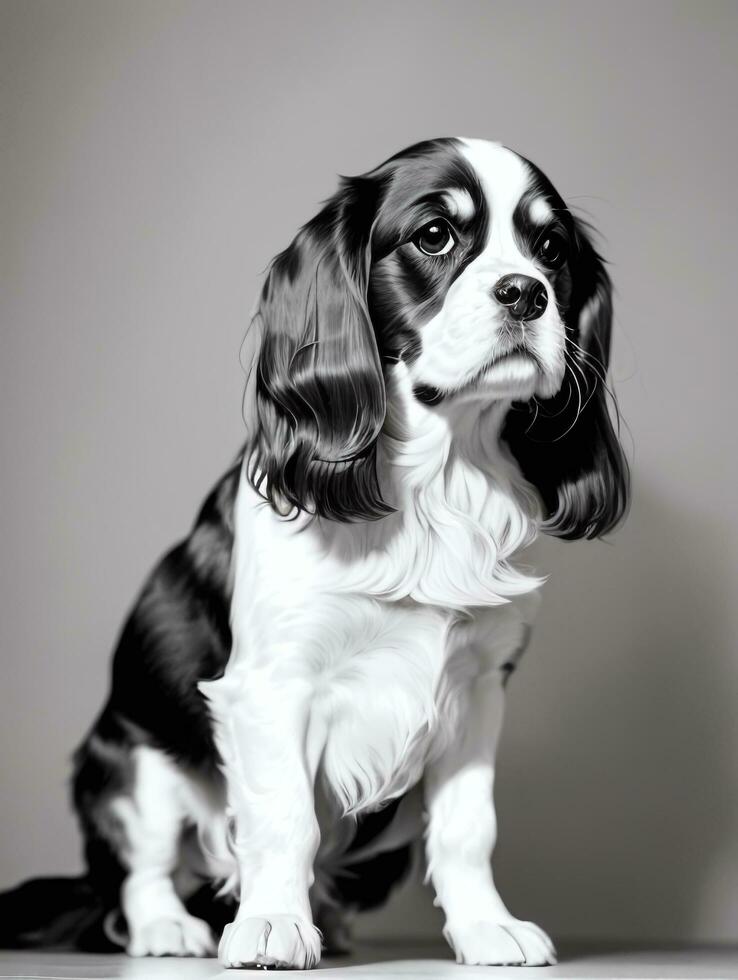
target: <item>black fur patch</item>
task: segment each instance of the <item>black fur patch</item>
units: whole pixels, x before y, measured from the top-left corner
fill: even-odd
[[[444,396],[443,392],[431,385],[423,384],[416,384],[413,388],[413,393],[416,398],[423,403],[429,406],[435,405],[439,403],[443,400]]]

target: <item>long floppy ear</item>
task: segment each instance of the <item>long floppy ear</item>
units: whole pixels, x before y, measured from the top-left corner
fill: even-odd
[[[369,181],[359,178],[344,181],[341,188],[314,220],[303,227],[289,247],[272,261],[252,326],[257,333],[251,380],[247,386],[248,478],[279,514],[295,516],[302,511],[341,521],[378,518],[391,510],[382,501],[376,473],[376,441],[385,419],[386,397],[382,366],[366,302],[371,230],[376,201]]]
[[[566,374],[560,391],[551,399],[512,406],[503,434],[527,479],[539,490],[545,509],[544,532],[566,539],[595,538],[612,530],[627,512],[629,497],[629,472],[626,460],[608,410],[608,394],[617,408],[606,382],[609,361],[612,318],[612,296],[611,283],[601,258],[593,247],[582,222],[576,221],[571,261],[572,289],[569,305],[563,314],[566,326]]]

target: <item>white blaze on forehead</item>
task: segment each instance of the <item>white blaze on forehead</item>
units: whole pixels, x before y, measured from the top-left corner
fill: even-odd
[[[471,196],[467,190],[460,188],[452,188],[444,193],[444,199],[453,217],[466,221],[470,220],[473,216],[475,210],[474,203]]]
[[[529,216],[532,221],[537,224],[543,224],[549,221],[553,216],[553,211],[548,201],[541,197],[533,199],[529,207]]]
[[[480,139],[469,139],[461,138],[461,152],[474,169],[487,199],[493,226],[497,226],[499,234],[501,222],[511,229],[513,213],[523,194],[530,185],[531,174],[523,160],[513,152],[500,144]]]

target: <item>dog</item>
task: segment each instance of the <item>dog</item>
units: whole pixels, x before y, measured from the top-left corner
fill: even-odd
[[[493,784],[506,681],[526,646],[542,580],[517,561],[539,533],[570,539],[598,537],[614,529],[628,510],[629,470],[612,420],[607,382],[612,314],[610,279],[586,227],[535,165],[497,142],[444,137],[414,145],[357,178],[343,178],[336,193],[270,266],[247,337],[246,440],[240,456],[208,496],[190,534],[155,567],[123,628],[114,657],[110,697],[75,756],[72,798],[83,830],[88,871],[80,878],[33,881],[2,897],[6,945],[66,943],[85,949],[123,942],[131,955],[211,955],[220,931],[219,958],[225,967],[314,967],[324,944],[345,948],[344,911],[379,904],[407,869],[412,839],[424,835],[428,874],[446,918],[444,933],[459,963],[541,965],[555,962],[554,944],[540,927],[511,916],[495,886],[490,862],[496,836]]]

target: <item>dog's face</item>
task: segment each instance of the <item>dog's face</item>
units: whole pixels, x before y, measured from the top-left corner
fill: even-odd
[[[406,362],[416,397],[430,404],[449,399],[549,398],[560,390],[565,372],[565,326],[559,311],[570,299],[572,279],[568,261],[572,229],[567,210],[549,183],[523,159],[503,146],[480,140],[462,140],[452,145],[438,144],[427,154],[397,159],[372,232],[372,262],[369,280],[369,307],[382,351]]]
[[[399,361],[411,379],[413,397],[435,412],[443,402],[510,405],[503,436],[528,480],[538,488],[547,517],[546,530],[567,537],[595,536],[614,526],[626,510],[627,468],[607,411],[605,378],[609,355],[611,314],[609,278],[581,222],[576,220],[546,177],[529,162],[497,143],[453,138],[419,143],[358,178],[344,178],[338,192],[272,264],[254,321],[257,338],[247,404],[249,471],[251,480],[277,510],[304,510],[338,520],[372,519],[386,513],[376,474],[375,449],[386,418],[386,377]]]

